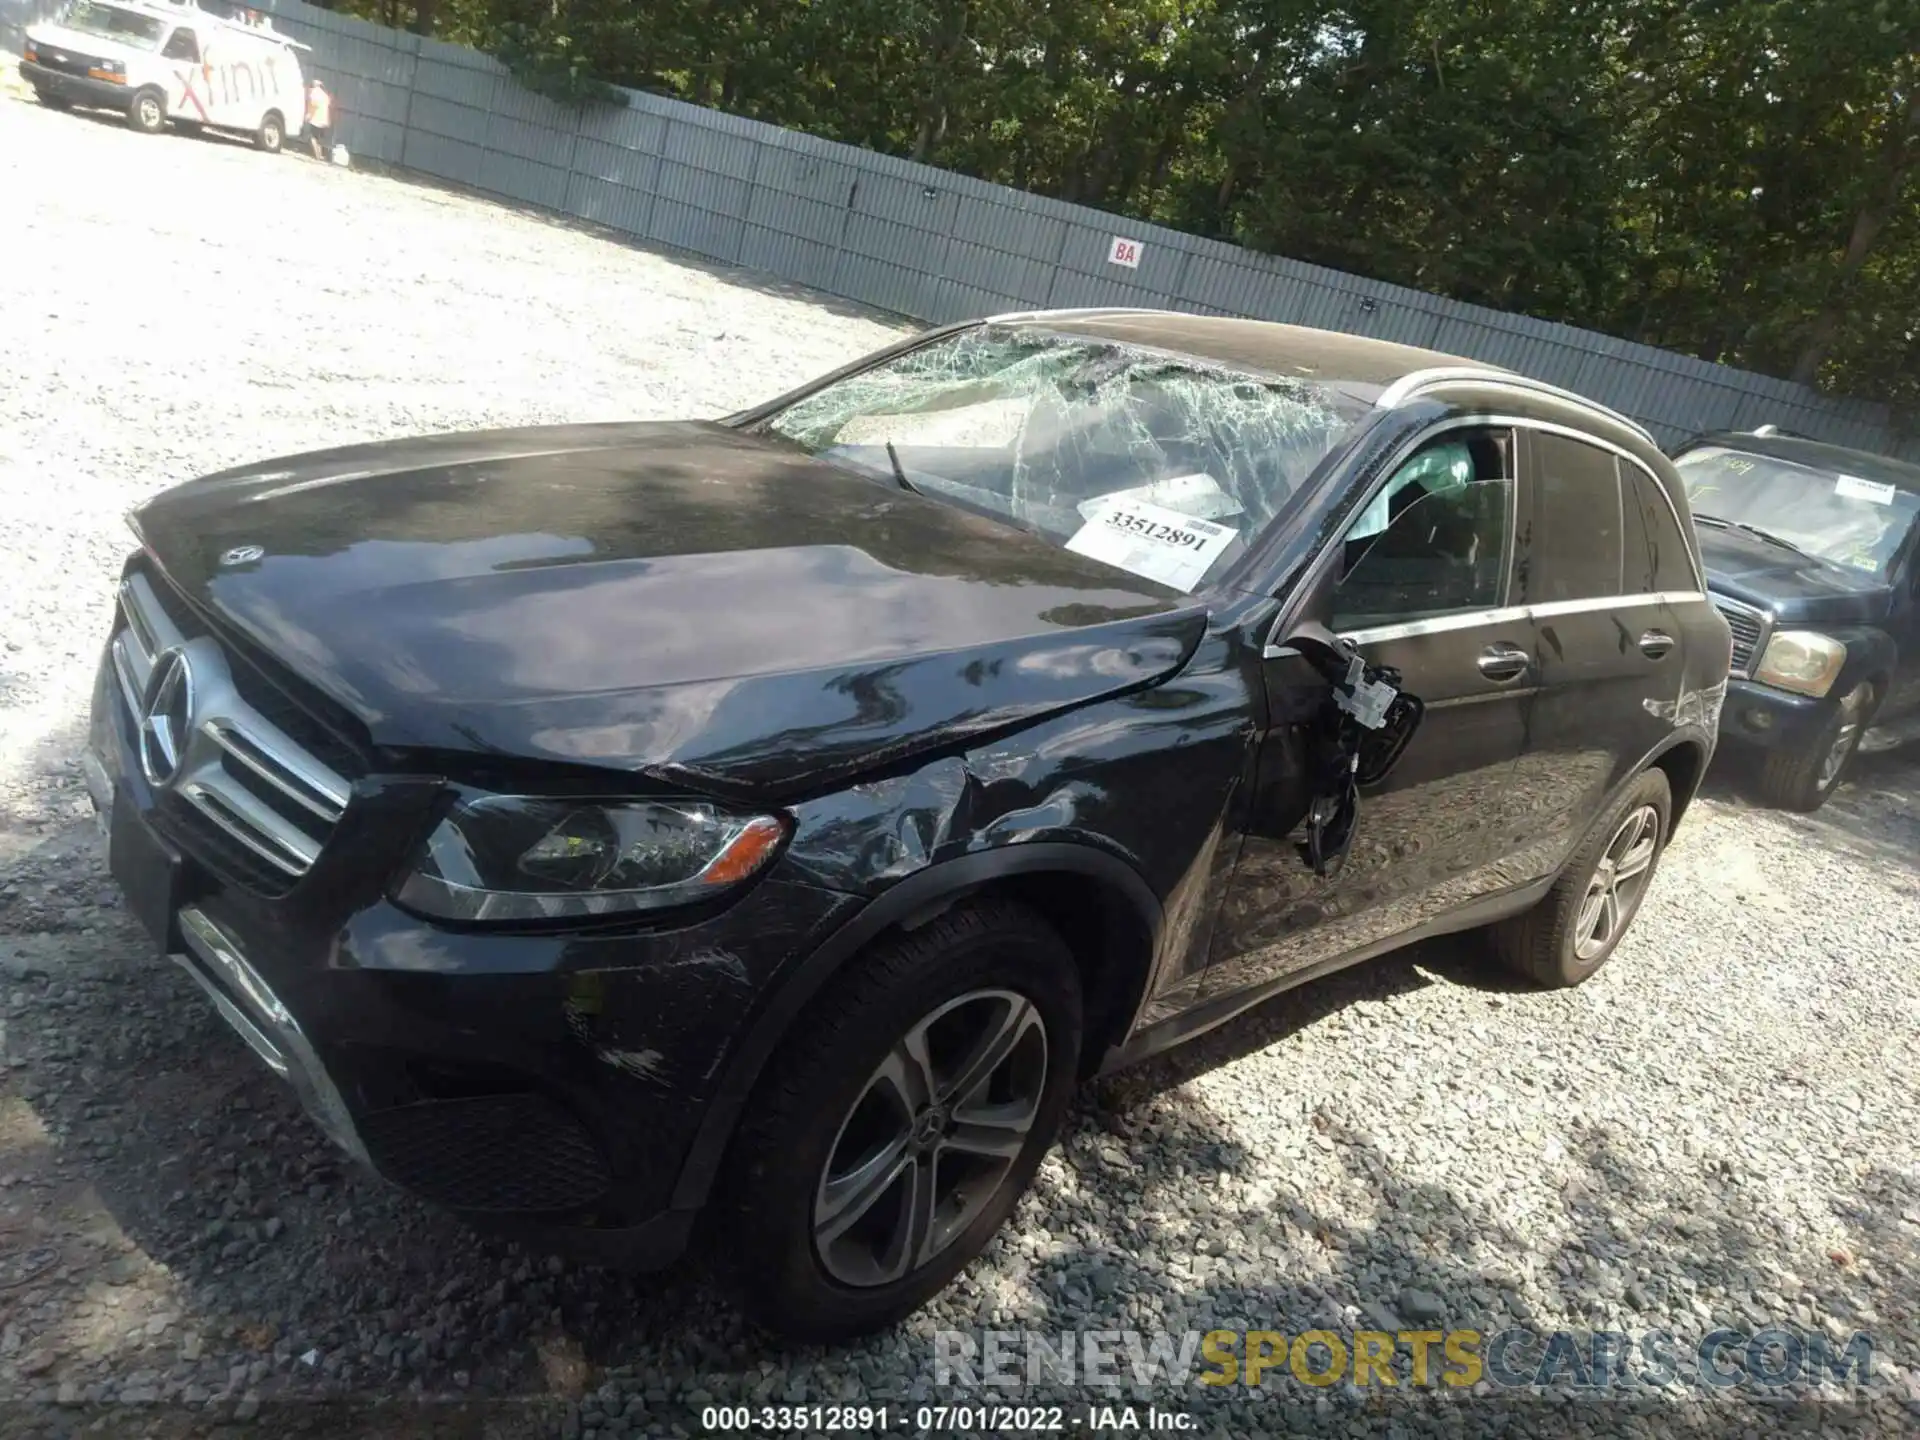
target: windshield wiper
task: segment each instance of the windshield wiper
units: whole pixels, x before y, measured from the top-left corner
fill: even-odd
[[[1765,542],[1787,550],[1803,558],[1825,564],[1834,563],[1821,556],[1810,552],[1778,535],[1752,524],[1714,515],[1695,512],[1694,520],[1716,527],[1736,530],[1753,536]]]
[[[888,439],[884,445],[891,463],[895,480],[900,488],[916,495],[923,494],[919,487],[909,480],[892,441]]]

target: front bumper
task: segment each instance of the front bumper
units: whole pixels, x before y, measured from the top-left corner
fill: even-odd
[[[768,877],[727,910],[675,929],[522,934],[441,929],[396,908],[384,896],[396,854],[431,813],[422,781],[363,778],[325,853],[305,880],[270,898],[230,879],[166,821],[167,795],[150,785],[135,755],[135,732],[108,656],[99,676],[85,777],[109,830],[110,867],[131,908],[261,1060],[285,1079],[332,1141],[398,1185],[471,1219],[551,1231],[572,1249],[642,1268],[669,1263],[683,1246],[694,1216],[671,1208],[672,1191],[733,1044],[777,970],[837,926],[856,903],[851,897]]]
[[[38,92],[45,92],[75,104],[124,110],[130,102],[132,91],[128,86],[72,74],[23,59],[19,64],[20,75]]]
[[[1771,749],[1798,749],[1811,744],[1830,718],[1834,702],[1831,696],[1816,698],[1791,693],[1751,680],[1731,679],[1721,718],[1721,737],[1748,745]]]

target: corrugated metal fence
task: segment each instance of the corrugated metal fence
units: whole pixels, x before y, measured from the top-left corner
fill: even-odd
[[[1885,408],[1559,324],[1494,311],[1153,226],[655,96],[629,91],[627,106],[565,107],[525,91],[490,57],[289,0],[260,0],[279,29],[313,46],[307,65],[327,81],[340,107],[335,136],[357,154],[607,226],[635,237],[743,266],[930,322],[1023,308],[1122,304],[1252,316],[1368,335],[1494,362],[1594,397],[1641,420],[1665,442],[1705,430],[1769,424],[1868,449],[1920,456],[1920,437],[1895,437]],[[0,0],[0,15],[42,8],[46,0]]]

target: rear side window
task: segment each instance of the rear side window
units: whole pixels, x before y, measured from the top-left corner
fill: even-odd
[[[1628,511],[1638,511],[1648,550],[1648,564],[1652,573],[1651,590],[1663,592],[1691,592],[1699,590],[1699,581],[1672,505],[1665,497],[1657,481],[1636,465],[1622,461],[1619,466],[1625,488]]]
[[[1521,554],[1522,592],[1527,603],[1537,604],[1613,596],[1623,593],[1624,520],[1620,479],[1612,452],[1554,434],[1534,433],[1531,438],[1534,464],[1531,515]]]

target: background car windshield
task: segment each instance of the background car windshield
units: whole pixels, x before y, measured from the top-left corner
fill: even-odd
[[[1920,496],[1885,483],[1721,447],[1708,447],[1686,453],[1676,461],[1695,515],[1750,525],[1831,563],[1861,572],[1883,574],[1920,513]]]
[[[89,0],[81,0],[68,10],[60,22],[74,30],[115,39],[138,48],[156,48],[167,24],[161,19]]]
[[[989,325],[969,329],[822,388],[766,421],[765,427],[826,460],[896,483],[898,473],[915,489],[992,512],[1067,546],[1188,590],[1225,566],[1275,515],[1368,407],[1330,384],[1251,375],[1148,349],[1018,327]],[[1134,533],[1138,554],[1096,541],[1088,532],[1122,512],[1149,527]],[[1155,547],[1193,545],[1188,566],[1166,565]],[[1175,535],[1152,529],[1155,519],[1174,523]]]

